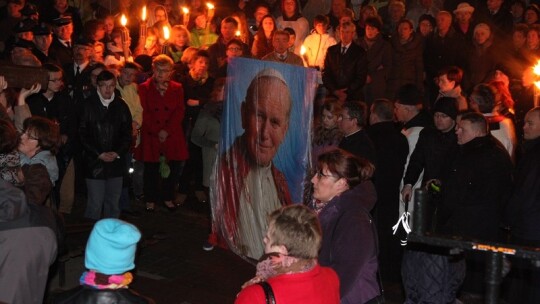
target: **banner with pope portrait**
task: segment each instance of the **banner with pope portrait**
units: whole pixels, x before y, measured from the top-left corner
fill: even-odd
[[[301,203],[303,199],[305,175],[309,160],[313,101],[317,84],[316,70],[286,64],[242,58],[236,58],[229,64],[225,95],[225,102],[221,124],[221,138],[211,184],[211,199],[213,219],[213,235],[217,237],[219,244],[244,257],[259,259],[264,252],[263,240],[267,227],[267,216],[276,209],[288,204]]]

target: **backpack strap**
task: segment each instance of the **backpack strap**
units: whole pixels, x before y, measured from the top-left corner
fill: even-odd
[[[268,282],[264,281],[257,284],[263,288],[265,294],[266,302],[266,304],[276,304],[275,297],[271,286]]]

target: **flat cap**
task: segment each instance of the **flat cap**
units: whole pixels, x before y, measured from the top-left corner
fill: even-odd
[[[52,25],[55,26],[59,27],[62,26],[72,23],[72,19],[71,16],[64,16],[57,18],[53,20],[52,21]]]
[[[34,27],[36,26],[36,22],[30,19],[26,19],[21,21],[19,21],[12,30],[16,33],[31,32]]]

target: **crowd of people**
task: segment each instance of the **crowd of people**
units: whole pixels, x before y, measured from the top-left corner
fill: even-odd
[[[540,109],[535,104],[533,67],[540,57],[540,9],[536,3],[521,0],[453,1],[414,0],[246,1],[218,4],[219,12],[199,1],[150,0],[146,5],[147,19],[141,17],[142,4],[130,1],[88,2],[8,0],[0,10],[0,50],[5,64],[15,65],[15,71],[0,76],[0,211],[0,241],[3,245],[0,256],[12,256],[3,250],[33,252],[35,256],[19,255],[13,263],[40,274],[22,288],[12,277],[0,275],[0,302],[41,303],[48,267],[62,251],[62,214],[71,213],[76,191],[87,192],[85,217],[93,222],[134,212],[129,192],[143,202],[148,213],[161,206],[172,212],[184,203],[190,190],[200,202],[208,202],[211,172],[217,155],[228,63],[238,56],[313,68],[317,71],[313,126],[311,156],[308,172],[311,184],[303,202],[310,207],[284,207],[271,214],[264,241],[257,235],[251,240],[265,253],[256,278],[245,285],[238,303],[262,303],[269,286],[255,284],[267,280],[278,301],[300,302],[289,289],[300,283],[305,297],[321,294],[322,303],[379,303],[382,292],[380,277],[403,284],[407,303],[451,303],[464,292],[474,295],[483,293],[483,256],[414,244],[402,250],[391,228],[404,211],[413,212],[414,189],[429,189],[428,230],[441,234],[534,247],[540,245],[539,214]],[[504,293],[511,303],[540,303],[540,271],[522,260],[504,260],[510,267]],[[125,279],[133,264],[108,272],[88,264],[88,278],[102,272],[108,279]],[[128,248],[141,238],[135,228],[113,220],[107,225],[129,230]],[[23,78],[34,73],[46,74],[48,81],[28,87],[20,84]],[[22,240],[40,250],[18,248]],[[210,237],[203,249],[212,250],[215,244]],[[130,21],[127,28],[119,23],[122,14]],[[305,285],[306,278],[326,288]],[[290,203],[279,196],[275,207]],[[180,4],[189,8],[189,14],[181,14]],[[25,241],[33,236],[43,243]],[[32,228],[32,235],[20,228]],[[287,228],[299,233],[290,236]]]

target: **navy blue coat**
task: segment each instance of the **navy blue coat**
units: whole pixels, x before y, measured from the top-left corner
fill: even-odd
[[[319,214],[323,237],[319,258],[319,263],[323,266],[327,266],[336,271],[340,280],[340,295],[342,304],[351,304],[364,303],[379,295],[379,288],[377,278],[378,261],[377,256],[376,229],[375,224],[371,218],[369,211],[374,207],[377,197],[374,185],[371,181],[366,181],[347,191],[335,197],[323,208]]]

